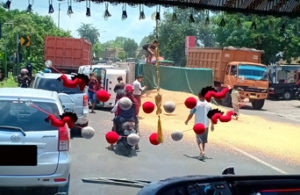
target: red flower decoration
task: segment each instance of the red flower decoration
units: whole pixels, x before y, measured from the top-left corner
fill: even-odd
[[[73,80],[69,80],[66,75],[62,75],[62,76],[58,78],[58,80],[62,80],[63,82],[63,86],[67,87],[68,88],[76,88],[78,84],[78,80],[77,78]]]
[[[232,119],[232,115],[234,115],[236,114],[232,111],[231,111],[227,112],[227,113],[224,117],[223,115],[219,117],[219,120],[222,122],[228,122]]]
[[[199,135],[204,133],[205,131],[205,127],[202,123],[198,123],[194,125],[193,129],[195,133]]]
[[[119,135],[115,132],[113,131],[111,131],[106,134],[106,138],[107,142],[111,144],[115,144],[119,139]]]
[[[190,97],[186,99],[184,103],[185,103],[185,106],[190,109],[193,109],[195,106],[196,108],[197,102],[196,98],[192,97]]]
[[[159,145],[160,144],[158,140],[158,134],[156,133],[152,133],[149,138],[151,144],[155,145]]]
[[[227,93],[228,91],[229,93],[229,88],[224,88],[221,92],[209,91],[205,94],[205,97],[206,101],[210,102],[211,101],[211,97],[214,97],[216,99],[222,99],[226,97]]]
[[[142,107],[144,112],[148,114],[153,112],[155,108],[155,107],[154,103],[153,103],[149,101],[147,102],[145,102]]]
[[[52,114],[48,116],[45,120],[46,122],[50,122],[48,121],[51,120],[51,125],[55,127],[64,127],[67,122],[69,128],[73,128],[74,127],[74,123],[78,120],[78,118],[76,114],[71,112],[66,112],[61,115],[60,116],[61,120],[58,119],[53,115]]]
[[[103,90],[98,90],[96,93],[97,100],[103,102],[107,102],[110,98],[110,96],[107,91]]]

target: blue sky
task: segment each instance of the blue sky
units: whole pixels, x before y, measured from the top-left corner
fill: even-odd
[[[86,17],[86,3],[84,2],[79,3],[74,1],[72,4],[73,13],[70,18],[67,14],[67,2],[66,0],[61,3],[61,14],[60,27],[71,32],[73,37],[79,37],[79,36],[76,30],[80,27],[81,23],[86,23],[91,24],[97,28],[100,32],[100,42],[102,43],[108,40],[111,40],[118,36],[128,37],[133,39],[139,44],[143,37],[150,34],[153,30],[155,26],[155,21],[151,19],[151,15],[156,11],[156,7],[149,8],[145,7],[144,9],[146,17],[146,20],[139,20],[139,7],[133,8],[127,5],[127,12],[128,18],[125,20],[121,20],[122,10],[122,4],[115,5],[109,4],[109,11],[112,16],[106,20],[103,17],[105,9],[104,3],[99,4],[93,3],[91,5],[91,17]],[[33,5],[33,9],[34,13],[45,16],[46,15],[50,15],[56,24],[58,23],[58,0],[53,0],[53,4],[55,12],[53,14],[48,14],[48,0],[35,0]],[[13,0],[11,4],[11,9],[15,9],[24,10],[27,8],[28,2],[27,0]],[[4,2],[7,0],[2,0],[0,1]]]

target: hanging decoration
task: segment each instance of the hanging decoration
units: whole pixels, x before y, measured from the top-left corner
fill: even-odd
[[[181,131],[176,131],[171,134],[171,138],[175,141],[180,141],[183,137],[183,132]]]
[[[98,101],[102,102],[106,102],[110,99],[110,95],[107,91],[103,90],[98,90],[96,93],[96,97]]]
[[[7,0],[5,4],[4,3],[3,8],[8,9],[10,9],[11,1],[9,0]]]
[[[144,6],[145,5],[139,5],[140,16],[139,17],[140,20],[145,19]]]
[[[73,14],[72,5],[72,0],[68,0],[68,6],[67,15],[71,16],[69,15]]]
[[[82,128],[81,133],[81,135],[83,138],[90,139],[94,136],[95,132],[94,128],[90,126],[89,126]]]
[[[168,101],[164,103],[163,107],[166,113],[173,113],[175,111],[176,107],[175,103],[172,101]]]
[[[241,21],[239,17],[236,22],[237,27],[241,27]]]
[[[206,14],[205,25],[209,25],[210,22],[209,17],[209,10],[206,10]]]
[[[221,99],[225,98],[228,92],[230,92],[229,88],[225,88],[221,90],[223,91],[217,92],[217,90],[210,86],[209,86],[205,88],[203,88],[201,94],[202,92],[202,94],[206,100],[206,101],[210,102],[212,97],[214,97],[216,99]]]
[[[190,97],[186,99],[184,103],[187,108],[192,109],[195,107],[196,107],[197,103],[197,99],[193,97]]]
[[[251,25],[251,29],[254,30],[258,29],[257,28],[256,23],[256,19],[254,19]]]
[[[135,133],[131,133],[131,134],[127,136],[127,143],[131,146],[135,146],[139,143],[140,139],[139,135],[138,135]]]
[[[129,110],[131,108],[133,104],[131,100],[127,97],[122,97],[119,101],[119,105],[122,110]]]
[[[108,4],[106,1],[105,5],[105,9],[104,18],[107,19],[109,17],[111,17],[111,15],[109,11],[108,10]]]
[[[222,18],[220,22],[219,26],[224,27],[226,24],[224,16],[224,12],[222,15]]]
[[[54,13],[53,0],[49,0],[49,8],[48,13],[50,14]]]
[[[150,143],[153,145],[159,145],[161,143],[158,139],[158,133],[152,133],[149,138]]]
[[[159,5],[157,6],[156,7],[156,13],[155,18],[156,20],[160,20],[160,5]]]
[[[202,123],[198,123],[196,124],[195,124],[193,128],[194,132],[198,135],[203,134],[205,131],[205,127]]]
[[[76,88],[78,85],[80,89],[82,92],[88,84],[89,82],[89,77],[84,74],[79,74],[72,76],[71,80],[69,80],[67,76],[63,74],[63,75],[56,80],[60,81],[63,80],[63,85],[68,88]]]
[[[217,124],[218,122],[218,120],[222,122],[227,122],[231,121],[232,117],[232,116],[236,116],[236,115],[233,111],[229,111],[225,114],[227,115],[222,115],[225,113],[218,109],[212,109],[214,110],[210,110],[207,115],[208,118],[211,119],[211,120],[213,124]]]
[[[122,20],[128,19],[127,18],[127,13],[126,8],[126,4],[123,4],[122,9]]]
[[[69,128],[73,128],[75,123],[78,119],[77,115],[75,113],[71,112],[65,112],[59,117],[62,119],[57,119],[54,115],[50,114],[45,120],[47,122],[51,121],[51,125],[55,127],[64,127],[66,123],[67,125],[68,123]]]
[[[157,111],[156,109],[156,114],[158,118],[157,135],[157,139],[159,143],[162,143],[163,141],[163,135],[161,121],[160,115],[162,112],[161,105],[162,107],[162,97],[160,93],[160,60],[156,60],[156,67],[157,91],[157,95],[155,96],[155,100]],[[156,41],[158,41],[159,41],[159,33],[158,31],[159,21],[156,16]],[[156,58],[157,59],[159,59],[159,42],[158,43],[158,45],[155,50]]]
[[[192,13],[191,13],[189,17],[189,21],[190,23],[194,23],[195,21],[195,20]]]
[[[31,1],[32,0],[28,0],[27,12],[29,13],[33,12],[32,11],[33,0]]]
[[[86,3],[86,16],[89,17],[91,16],[91,8],[90,10],[91,6],[91,0],[87,0]]]
[[[154,111],[155,107],[155,105],[151,102],[150,101],[143,103],[143,106],[142,107],[144,112],[148,114],[152,113]]]
[[[174,9],[173,8],[172,21],[176,21],[177,19],[177,15]]]
[[[119,139],[119,135],[114,131],[110,131],[105,135],[107,136],[105,136],[108,143],[111,144],[115,144]]]

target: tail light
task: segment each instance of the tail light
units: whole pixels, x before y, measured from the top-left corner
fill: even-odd
[[[59,130],[59,136],[58,151],[68,151],[69,149],[69,136],[68,131],[66,126],[62,127],[60,127]]]
[[[84,107],[88,107],[88,97],[89,96],[85,95],[83,97],[83,105]]]

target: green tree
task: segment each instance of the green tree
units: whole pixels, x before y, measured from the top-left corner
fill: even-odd
[[[217,41],[221,47],[229,46],[254,48],[257,49],[264,50],[264,53],[262,57],[262,62],[268,65],[279,51],[284,51],[284,59],[290,61],[294,57],[298,57],[300,54],[300,23],[298,19],[279,18],[269,17],[264,17],[246,16],[239,14],[225,14],[224,17],[225,23],[224,27],[217,25],[214,26],[214,32],[216,36]],[[224,15],[216,15],[213,20],[217,24],[219,24],[223,16]]]
[[[34,70],[40,70],[43,68],[44,60],[44,39],[46,35],[52,36],[69,37],[71,36],[70,33],[57,28],[54,23],[51,17],[47,16],[40,16],[36,14],[29,14],[25,11],[13,10],[8,11],[4,9],[0,8],[0,13],[1,17],[0,20],[3,24],[7,22],[13,23],[13,25],[7,25],[4,32],[4,24],[2,27],[3,36],[6,36],[7,53],[7,57],[8,62],[11,57],[16,56],[16,46],[17,48],[16,38],[17,34],[21,35],[30,35],[31,39],[31,43],[30,47],[19,47],[22,55],[22,61],[21,66],[25,65],[26,61],[30,61],[33,66]],[[4,38],[0,40],[0,53],[4,53],[4,45],[5,41]],[[8,63],[8,70],[12,70],[13,66],[15,67],[15,62],[12,63]]]
[[[128,39],[124,42],[123,47],[123,48],[126,53],[127,58],[135,58],[136,56],[136,50],[137,52],[138,44],[132,39]]]
[[[92,48],[92,52],[94,56],[95,55],[96,58],[99,58],[101,53],[101,47],[100,42],[99,44],[98,42],[94,44]]]
[[[190,12],[192,11],[187,9],[185,10],[175,8],[174,12],[176,13],[177,19],[173,21],[173,14],[168,9],[164,14],[164,18],[159,24],[159,35],[160,51],[160,55],[166,59],[175,61],[175,64],[179,66],[186,66],[185,45],[185,36],[196,36],[196,40],[202,45],[208,47],[215,46],[215,37],[212,33],[212,25],[205,25],[205,14],[201,12]],[[189,18],[192,13],[195,20],[195,23],[189,22]],[[154,31],[150,37],[155,37]]]
[[[77,30],[78,34],[79,32],[80,37],[84,38],[89,41],[93,46],[94,44],[99,42],[100,33],[99,33],[98,29],[97,29],[90,24],[86,24],[82,23],[80,27]]]

